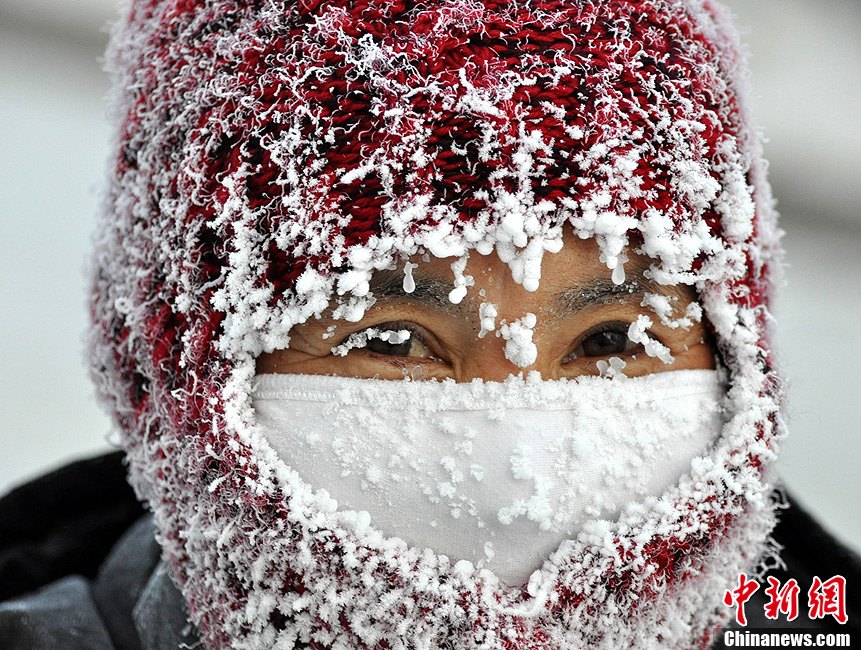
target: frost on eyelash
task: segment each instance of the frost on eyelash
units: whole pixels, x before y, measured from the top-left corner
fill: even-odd
[[[673,329],[681,328],[686,329],[690,328],[696,323],[700,322],[702,318],[702,308],[699,303],[692,301],[686,307],[684,315],[677,319],[671,318],[674,310],[673,303],[680,299],[676,296],[669,296],[661,294],[650,293],[646,293],[641,303],[641,306],[651,307],[660,320],[663,325]]]
[[[647,316],[642,314],[628,327],[628,337],[632,342],[642,344],[647,355],[651,357],[656,357],[666,364],[670,364],[674,362],[674,358],[671,354],[669,348],[658,341],[650,337],[647,333],[647,329],[653,325],[652,320]]]
[[[378,339],[391,344],[396,345],[407,341],[411,335],[410,331],[405,329],[399,330],[380,330],[376,328],[370,328],[351,334],[345,342],[331,349],[332,354],[343,357],[347,355],[351,349],[360,348],[367,346],[368,342],[373,339]]]
[[[627,364],[623,359],[614,356],[609,359],[609,362],[602,359],[595,363],[601,377],[620,379],[625,379],[627,378],[623,371]]]

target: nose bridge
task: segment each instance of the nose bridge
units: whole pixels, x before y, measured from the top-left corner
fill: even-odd
[[[541,354],[540,349],[538,357],[534,363],[524,367],[517,366],[505,357],[503,349],[491,352],[487,352],[471,356],[456,372],[455,380],[461,382],[468,382],[478,378],[487,381],[503,381],[512,375],[523,374],[524,376],[533,371],[539,372],[542,379],[559,379],[558,368],[554,368],[546,354]]]
[[[458,373],[456,377],[456,381],[467,382],[479,378],[485,381],[503,381],[511,375],[516,374],[524,370],[516,366],[506,359],[501,353],[490,355],[481,355],[480,357],[470,359]]]
[[[537,345],[538,354],[534,362],[524,367],[519,366],[506,357],[506,346],[507,342],[502,336],[496,336],[496,332],[492,332],[482,339],[477,339],[464,356],[461,363],[455,370],[455,377],[457,381],[467,382],[477,378],[487,381],[502,381],[513,375],[520,373],[527,374],[532,371],[539,371],[544,379],[556,378],[559,370],[554,367],[547,350],[541,344]]]
[[[457,381],[469,381],[478,378],[488,381],[502,381],[512,375],[538,370],[545,376],[550,370],[546,352],[542,354],[540,344],[537,359],[526,367],[518,365],[506,356],[507,337],[503,333],[510,334],[512,326],[522,329],[525,325],[529,328],[531,318],[528,314],[538,317],[543,312],[542,305],[543,294],[539,291],[530,292],[512,278],[511,269],[497,258],[479,258],[468,267],[476,282],[472,290],[483,336],[472,341],[466,354],[462,358],[460,367],[456,368],[455,377]],[[482,304],[494,307],[491,311],[486,311]],[[537,336],[533,336],[534,343],[538,343]],[[488,314],[492,314],[489,321],[485,320]]]

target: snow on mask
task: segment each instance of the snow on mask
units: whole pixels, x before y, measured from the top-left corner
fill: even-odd
[[[589,519],[616,519],[624,506],[660,494],[690,469],[692,459],[701,454],[720,432],[719,402],[723,393],[715,370],[673,371],[624,380],[584,377],[577,380],[528,381],[512,378],[504,383],[470,383],[367,380],[313,375],[261,375],[256,382],[253,404],[259,426],[272,448],[314,488],[324,488],[342,509],[369,512],[371,524],[385,534],[400,537],[410,544],[490,569],[508,585],[524,584],[565,539],[575,537]]]
[[[769,296],[780,258],[779,237],[757,131],[750,124],[743,98],[744,67],[733,30],[713,0],[526,0],[521,3],[439,0],[417,3],[359,3],[132,0],[107,57],[114,79],[116,145],[94,254],[91,373],[121,435],[135,489],[151,507],[166,561],[208,648],[454,648],[707,647],[729,615],[722,592],[769,554],[768,535],[775,522],[771,472],[781,437],[781,383],[771,363]],[[543,256],[558,251],[565,231],[596,241],[613,282],[624,282],[627,251],[651,258],[650,280],[693,286],[727,378],[724,423],[715,441],[663,492],[626,505],[615,520],[592,519],[551,553],[527,589],[502,583],[491,573],[387,535],[308,484],[260,433],[251,402],[256,357],[289,346],[292,328],[334,307],[335,317],[357,322],[374,300],[368,285],[372,274],[427,255],[451,261],[455,302],[469,290],[465,256],[495,252],[527,290],[539,288]],[[503,324],[486,312],[481,327],[505,338],[509,361],[526,366],[534,353],[532,319]],[[628,331],[645,346],[648,323],[638,318]]]

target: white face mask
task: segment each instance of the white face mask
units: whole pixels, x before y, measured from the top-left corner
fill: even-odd
[[[717,438],[721,427],[720,402],[725,393],[715,370],[682,370],[624,379],[590,377],[553,381],[510,379],[504,382],[390,381],[307,375],[260,375],[252,397],[258,425],[274,450],[314,489],[325,489],[342,510],[367,511],[372,525],[384,534],[487,569],[510,585],[525,583],[566,538],[574,538],[589,520],[616,518],[624,507],[660,494],[690,469],[691,462]]]

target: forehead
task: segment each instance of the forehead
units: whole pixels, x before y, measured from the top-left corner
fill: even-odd
[[[405,283],[405,269],[377,271],[371,280],[370,291],[378,303],[393,300],[405,300],[454,314],[475,310],[481,302],[491,302],[503,308],[520,306],[526,311],[538,309],[551,311],[560,316],[592,306],[630,299],[648,292],[676,296],[687,301],[695,298],[695,291],[687,285],[661,285],[649,278],[650,258],[630,251],[625,266],[625,279],[621,282],[614,281],[611,272],[601,259],[599,247],[593,239],[582,239],[566,233],[563,247],[558,253],[545,253],[541,266],[541,278],[535,291],[529,291],[515,281],[510,266],[495,252],[485,255],[472,251],[462,272],[470,285],[464,300],[455,302],[450,297],[455,284],[454,259],[416,256],[410,262],[411,283]],[[406,288],[407,284],[412,285],[410,292]]]

